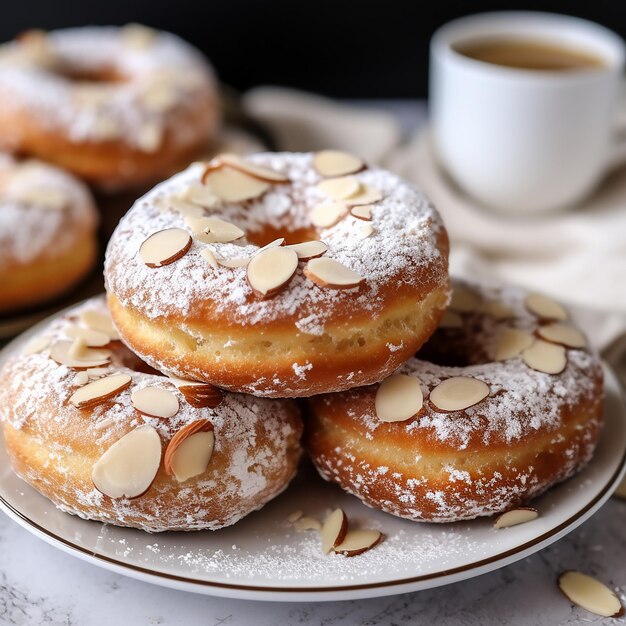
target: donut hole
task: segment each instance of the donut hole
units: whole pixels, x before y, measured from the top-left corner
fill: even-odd
[[[313,227],[305,227],[291,230],[272,226],[273,225],[265,224],[262,230],[256,231],[248,231],[246,234],[248,241],[257,246],[262,247],[280,238],[284,238],[287,245],[305,242],[319,239],[319,233]]]

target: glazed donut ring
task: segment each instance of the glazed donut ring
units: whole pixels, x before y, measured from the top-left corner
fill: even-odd
[[[158,186],[137,202],[120,223],[109,243],[104,267],[109,307],[122,338],[141,358],[163,372],[211,383],[229,390],[269,397],[295,397],[350,388],[382,379],[412,355],[434,331],[448,302],[447,237],[437,212],[419,191],[387,171],[371,167],[341,179],[323,177],[314,167],[315,154],[263,153],[244,162],[225,155],[208,164],[197,164]],[[347,186],[365,198],[331,202],[322,188],[328,183]],[[161,261],[141,256],[161,238],[172,237]],[[298,252],[288,244],[313,240],[312,249]],[[371,214],[371,220],[355,217],[350,213]],[[231,199],[249,192],[250,198],[238,201]],[[369,202],[350,208],[348,202]],[[261,167],[248,175],[243,169]]]
[[[188,382],[174,382],[150,369],[115,339],[103,347],[88,348],[85,344],[100,344],[116,336],[102,298],[96,298],[67,312],[39,332],[20,354],[15,354],[2,367],[0,379],[0,409],[7,449],[15,472],[62,510],[85,518],[149,531],[219,529],[260,508],[285,488],[296,470],[301,450],[299,441],[302,428],[298,409],[292,401],[274,401],[240,395],[224,394],[208,385],[190,386]],[[91,391],[95,380],[100,385],[115,384],[109,398],[103,390]],[[192,433],[206,437],[213,433],[213,446],[203,438],[191,440]]]
[[[7,155],[0,154],[0,314],[11,312],[49,300],[67,291],[84,277],[94,265],[97,249],[96,236],[97,214],[91,195],[85,186],[68,174],[54,167],[32,160],[19,162]]]
[[[217,124],[218,110],[215,80],[212,71],[200,53],[174,35],[132,25],[123,28],[111,27],[72,28],[45,33],[34,30],[0,48],[0,146],[7,150],[37,157],[60,166],[102,188],[116,190],[159,180],[186,165],[205,147]]]
[[[601,429],[603,402],[603,376],[599,359],[587,348],[585,338],[565,321],[566,310],[550,300],[512,288],[481,287],[455,282],[451,313],[421,353],[398,370],[398,374],[380,385],[310,399],[307,449],[320,474],[373,507],[413,521],[450,522],[494,514],[523,503],[576,472],[591,459]],[[424,400],[420,406],[419,388]]]

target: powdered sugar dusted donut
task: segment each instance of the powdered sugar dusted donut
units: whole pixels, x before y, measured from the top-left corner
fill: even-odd
[[[191,161],[206,144],[214,129],[218,118],[216,88],[212,70],[197,51],[174,35],[132,25],[123,28],[111,27],[74,28],[49,32],[31,31],[0,48],[0,144],[3,148],[39,157],[56,164],[102,187],[115,189],[157,180]]]
[[[0,154],[0,314],[43,302],[61,294],[69,289],[88,273],[95,261],[97,247],[95,233],[97,222],[97,215],[91,195],[85,186],[70,175],[54,167],[32,160],[19,162],[9,156]]]
[[[109,306],[123,340],[147,362],[164,371],[212,383],[226,389],[271,397],[293,397],[351,388],[383,379],[416,351],[434,330],[448,302],[447,238],[439,216],[421,192],[388,171],[367,166],[353,155],[337,154],[340,167],[329,168],[323,154],[260,153],[245,161],[226,154],[207,164],[197,164],[160,185],[135,203],[110,239],[105,266]]]
[[[0,416],[3,420],[6,446],[16,473],[65,511],[86,518],[149,531],[215,529],[230,525],[264,504],[284,489],[294,474],[300,454],[301,423],[297,407],[290,401],[276,401],[220,392],[211,386],[169,379],[153,371],[127,350],[118,340],[102,298],[98,298],[72,309],[40,330],[19,354],[14,354],[2,368],[0,378]]]
[[[455,282],[451,310],[432,339],[419,354],[381,384],[309,400],[310,414],[307,448],[321,475],[378,509],[415,521],[447,522],[494,514],[519,505],[575,473],[590,460],[599,435],[603,408],[602,371],[599,359],[588,347],[584,336],[572,326],[564,308],[544,297],[512,288],[482,287]]]

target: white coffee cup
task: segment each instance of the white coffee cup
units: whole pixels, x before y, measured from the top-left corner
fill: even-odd
[[[581,19],[553,14],[529,12],[499,12],[473,15],[453,21],[438,30],[431,40],[430,110],[435,153],[439,162],[461,188],[489,207],[513,213],[530,213],[571,206],[591,191],[612,163],[626,152],[626,145],[617,145],[615,115],[622,88],[625,47],[622,39],[606,28]],[[590,53],[604,61],[600,67],[562,71],[516,69],[472,59],[454,50],[459,43],[475,40],[507,37],[548,43]]]

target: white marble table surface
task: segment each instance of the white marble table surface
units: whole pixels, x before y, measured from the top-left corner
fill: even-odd
[[[444,623],[451,626],[515,624],[533,626],[592,623],[615,624],[616,620],[599,618],[572,606],[557,590],[556,577],[564,569],[579,569],[596,576],[623,594],[626,590],[626,502],[612,499],[600,512],[565,539],[535,555],[501,570],[449,586],[407,595],[356,601],[325,603],[267,603],[219,599],[161,588],[110,573],[74,558],[42,542],[0,513],[0,624],[73,625],[88,626],[160,624],[218,626],[348,625],[391,626]],[[391,109],[401,115],[405,127],[413,127],[422,117],[422,110],[415,105],[398,104]]]

